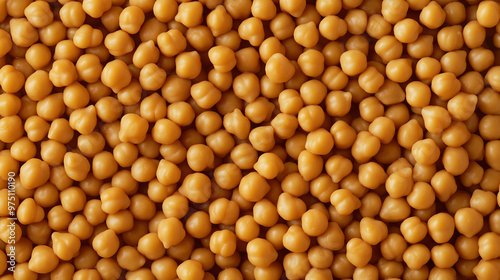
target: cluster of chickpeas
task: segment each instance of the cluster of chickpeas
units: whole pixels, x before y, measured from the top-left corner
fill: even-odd
[[[327,279],[500,279],[500,65],[500,3],[489,0],[195,0],[0,0],[0,279],[150,280]],[[15,172],[15,215],[9,211],[9,172]],[[11,254],[15,256],[15,272],[7,269]],[[13,215],[17,218],[14,232],[8,228]]]

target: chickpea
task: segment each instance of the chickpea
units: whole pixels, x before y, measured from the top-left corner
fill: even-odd
[[[178,190],[180,194],[184,195],[186,197],[191,201],[195,203],[203,203],[207,201],[210,197],[211,193],[211,183],[209,178],[205,174],[199,173],[193,173],[186,176]]]
[[[406,1],[394,0],[387,0],[382,2],[381,9],[381,13],[385,20],[392,24],[394,24],[405,18],[409,7],[409,5]]]
[[[346,247],[346,257],[349,261],[351,263],[357,267],[363,267],[367,265],[370,260],[372,256],[372,247],[366,242],[359,238],[353,238],[347,242]]]
[[[500,19],[496,11],[500,10],[500,6],[496,2],[492,1],[486,1],[483,3],[479,3],[476,14],[477,14],[477,19],[479,23],[480,24],[485,27],[488,28],[496,26]]]
[[[295,68],[291,62],[281,53],[274,53],[268,60],[266,64],[265,69],[266,74],[270,79],[274,83],[282,83],[286,82],[291,79],[295,72]]]

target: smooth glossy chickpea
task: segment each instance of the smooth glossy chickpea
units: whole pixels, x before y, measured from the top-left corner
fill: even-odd
[[[404,198],[394,198],[389,196],[384,199],[379,215],[384,221],[401,221],[409,217],[411,209],[410,207]]]
[[[497,2],[491,1],[487,1],[483,2],[479,3],[476,14],[477,19],[479,23],[480,24],[485,27],[488,28],[496,26],[500,20],[500,18],[498,15],[497,11],[499,11],[500,7]]]
[[[480,189],[476,189],[473,193],[470,200],[470,206],[478,211],[484,216],[488,215],[494,211],[495,203],[496,198],[493,192],[489,191],[485,191]]]
[[[9,22],[10,29],[10,33],[12,41],[16,46],[23,47],[29,47],[35,43],[39,40],[39,35],[35,27],[31,24],[27,18],[12,18]],[[42,24],[46,24],[48,19],[46,15],[52,16],[52,13],[50,12],[44,16],[39,17],[33,12],[33,16],[32,21],[35,20],[35,16]]]
[[[187,44],[186,38],[184,36],[179,30],[175,29],[170,30],[162,33],[158,35],[157,39],[158,47],[162,54],[168,57],[174,56],[182,52],[186,48]]]
[[[433,43],[434,37],[430,35],[420,35],[413,43],[409,43],[407,46],[407,51],[410,56],[418,59],[431,56],[433,52]]]
[[[79,27],[75,32],[72,39],[76,47],[83,49],[97,47],[101,44],[103,40],[103,36],[102,32],[98,29],[93,29],[90,25],[86,24]],[[105,45],[110,48],[110,51],[115,53],[116,55],[128,53],[133,45],[129,44],[128,48],[124,46],[125,50],[123,52],[117,51],[114,40],[118,39],[117,33],[113,33],[115,34],[106,37]]]
[[[184,195],[186,197],[191,201],[195,203],[203,203],[207,201],[210,197],[211,193],[211,183],[209,177],[202,173],[193,173],[186,176],[178,190],[180,194]]]
[[[464,42],[462,33],[462,29],[463,29],[461,25],[454,25],[452,26],[444,27],[438,32],[437,37],[437,42],[441,50],[446,51],[454,51],[459,49],[463,46]]]
[[[340,56],[340,64],[343,72],[350,76],[354,76],[359,74],[363,72],[367,67],[366,56],[365,54],[358,50],[349,50],[345,52]]]
[[[444,151],[442,157],[442,161],[445,169],[452,175],[457,176],[463,174],[467,168],[469,164],[469,159],[467,151],[461,147],[447,147]]]
[[[425,245],[421,244],[416,244],[409,246],[405,251],[403,255],[403,259],[406,264],[409,268],[413,270],[417,270],[425,266],[430,259],[431,258],[431,254],[429,250]]]
[[[25,81],[25,78],[23,74],[12,66],[13,65],[6,65],[0,68],[0,85],[4,92],[9,93],[14,93],[22,89]]]
[[[453,234],[455,228],[455,224],[453,218],[449,214],[445,213],[439,213],[432,216],[427,222],[428,232],[432,239],[436,242],[441,244],[446,242],[450,239]]]
[[[380,245],[380,250],[383,258],[387,260],[394,260],[399,261],[403,260],[404,253],[408,246],[403,236],[397,233],[390,233],[387,238],[382,241]]]
[[[203,20],[202,14],[203,12],[203,5],[199,2],[187,2],[181,3],[178,7],[178,11],[174,18],[178,22],[182,23],[185,26],[189,28],[195,27],[201,24]]]
[[[347,242],[346,247],[346,257],[354,266],[359,267],[363,267],[367,265],[370,260],[372,256],[372,247],[366,242],[359,238],[353,238]]]
[[[193,79],[197,77],[201,72],[201,64],[200,55],[195,50],[191,52],[183,52],[176,56],[175,60],[176,70],[176,74],[181,78],[189,79]]]
[[[459,78],[459,79],[462,85],[461,91],[467,93],[476,95],[481,93],[484,89],[484,78],[476,71],[469,71],[465,73]]]
[[[118,92],[130,84],[132,77],[127,65],[122,61],[117,59],[107,63],[104,67],[101,74],[101,79],[102,83],[110,88],[115,92]]]
[[[112,5],[112,1],[100,0],[84,0],[82,4],[83,10],[89,15],[94,18],[98,18],[102,16],[104,12],[105,12],[110,9]]]
[[[387,0],[382,2],[381,9],[381,13],[386,21],[387,21],[392,24],[394,24],[406,17],[407,12],[409,7],[409,5],[406,1],[394,0]]]
[[[320,51],[312,49],[308,49],[299,55],[297,62],[303,74],[312,77],[317,77],[323,73],[324,67],[324,56]],[[297,71],[295,75],[299,74]]]
[[[162,87],[165,81],[166,77],[166,71],[161,68],[153,63],[146,64],[140,71],[139,81],[141,85],[144,90],[156,91]]]
[[[33,271],[33,272],[42,274],[44,273],[48,273],[52,271],[57,267],[59,263],[59,259],[51,247],[44,245],[39,245],[34,247],[28,265],[29,270]]]
[[[282,83],[286,82],[291,79],[295,72],[295,68],[291,62],[284,55],[280,53],[274,53],[268,60],[266,64],[265,69],[266,74],[272,82],[277,83]]]

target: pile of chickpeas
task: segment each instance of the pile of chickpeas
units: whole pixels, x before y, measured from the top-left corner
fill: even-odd
[[[348,279],[500,279],[500,65],[500,8],[500,2],[488,0],[111,0],[0,0],[0,280],[21,279],[129,280]]]

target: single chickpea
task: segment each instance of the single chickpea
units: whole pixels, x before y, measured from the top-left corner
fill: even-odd
[[[236,249],[236,235],[232,232],[228,230],[224,229],[224,230],[215,231],[210,237],[210,250],[215,254],[220,255],[224,257],[230,257],[235,253]]]
[[[500,7],[497,2],[491,1],[484,1],[484,4],[483,2],[479,3],[476,14],[477,19],[479,23],[480,24],[484,27],[488,28],[496,26],[500,20],[500,16],[498,15],[498,11],[500,11]]]
[[[310,22],[296,26],[294,30],[294,40],[299,44],[307,48],[309,48],[314,47],[317,43],[319,39],[319,32],[314,22]]]
[[[387,64],[386,69],[386,74],[389,79],[395,82],[402,83],[406,81],[411,77],[412,73],[411,61],[408,59],[395,59],[397,60],[392,60]]]
[[[255,47],[260,45],[264,39],[264,29],[262,21],[258,18],[254,17],[250,17],[242,21],[238,28],[238,33],[241,38],[242,39],[250,42],[251,45]]]
[[[370,260],[372,256],[372,247],[366,242],[359,238],[353,238],[347,242],[346,247],[346,257],[349,261],[351,263],[357,267],[363,267],[367,265]]]
[[[191,215],[186,221],[186,231],[191,235],[196,238],[202,238],[207,236],[211,233],[212,229],[212,225],[209,216],[206,212],[200,211],[198,211]]]
[[[443,9],[439,4],[438,2],[434,1],[430,1],[422,10],[419,17],[420,22],[427,27],[431,29],[436,29],[438,28],[445,22],[446,18],[446,13]]]
[[[455,224],[453,218],[449,214],[445,213],[439,213],[432,216],[427,222],[428,232],[432,239],[436,242],[441,244],[446,242],[450,239],[453,234],[455,228]]]
[[[453,245],[446,243],[447,244],[435,245],[431,250],[431,258],[436,266],[436,267],[443,268],[449,268],[453,266],[458,260],[459,257]]]
[[[466,62],[467,58],[467,52],[460,50],[452,52],[449,52],[443,55],[440,60],[442,67],[442,71],[445,72],[450,72],[458,76],[462,75],[465,72],[467,64]]]
[[[260,89],[259,78],[254,73],[250,73],[246,72],[248,73],[243,73],[235,77],[233,81],[233,90],[235,95],[239,98],[249,103],[255,101],[260,94]]]
[[[44,245],[39,245],[34,247],[28,265],[29,270],[33,271],[33,272],[41,274],[48,273],[52,271],[57,267],[59,263],[59,259],[52,248],[48,246]]]
[[[288,193],[284,192],[284,193],[280,194],[276,205],[278,213],[282,218],[288,221],[299,219],[306,211],[306,206],[304,202],[299,198],[293,196]]]
[[[236,164],[232,163],[226,163],[218,166],[214,171],[214,177],[215,181],[221,188],[230,190],[238,186],[242,176],[241,171]]]
[[[413,43],[418,40],[418,35],[422,32],[422,28],[418,23],[418,22],[412,19],[405,19],[402,21],[397,22],[394,27],[394,32],[395,36],[400,42],[405,43]]]
[[[384,221],[401,221],[409,217],[411,209],[407,202],[405,198],[394,198],[389,196],[384,199],[379,215]]]
[[[369,93],[376,93],[384,83],[384,77],[376,68],[372,66],[369,66],[359,75],[358,80],[359,84],[362,89]]]
[[[441,107],[437,106],[427,106],[422,109],[422,116],[424,120],[425,128],[431,133],[437,133],[435,134],[441,133],[445,129],[450,126],[451,122],[451,118],[449,112],[445,109]]]
[[[311,270],[311,266],[307,258],[307,253],[292,253],[294,252],[286,254],[283,260],[283,268],[287,279],[301,279],[306,277],[307,273]]]
[[[419,79],[423,82],[430,80],[435,76],[440,73],[441,68],[441,64],[440,63],[437,59],[430,57],[426,57],[419,59],[415,67],[415,73]]]
[[[186,176],[178,190],[181,194],[188,198],[191,201],[195,203],[203,203],[207,201],[210,197],[211,193],[211,183],[209,177],[202,173],[193,173]]]
[[[102,0],[84,0],[82,3],[82,7],[85,12],[89,15],[94,18],[98,18],[100,17],[108,10],[112,7],[112,1]]]
[[[22,89],[25,81],[25,78],[23,74],[12,66],[13,65],[6,65],[0,68],[0,85],[4,92],[9,93],[14,93]]]
[[[405,18],[409,7],[409,5],[406,1],[396,0],[384,0],[386,1],[382,1],[381,9],[381,13],[385,20],[392,24],[394,24],[400,21]]]
[[[349,50],[345,52],[340,56],[340,64],[343,72],[350,76],[354,76],[359,74],[363,72],[367,67],[366,55],[358,50]]]
[[[291,79],[295,72],[295,68],[291,62],[284,55],[280,53],[274,53],[268,60],[266,64],[265,69],[266,74],[272,82],[277,83],[282,83],[286,82]]]
[[[301,71],[306,75],[312,77],[317,77],[323,73],[324,67],[324,58],[321,52],[313,49],[309,49],[302,53],[298,58],[297,62],[299,66]],[[294,74],[299,74],[299,71]]]
[[[408,195],[412,190],[414,183],[412,177],[412,172],[411,168],[403,168],[397,171],[396,171],[389,175],[387,179],[385,188],[389,195],[394,198],[399,198]]]
[[[486,49],[482,47],[478,47],[478,48],[473,49],[469,52],[468,57],[469,64],[470,64],[472,68],[476,71],[482,71],[486,70],[492,66],[494,61],[494,55],[492,51],[488,49]]]
[[[444,51],[454,51],[459,49],[463,46],[464,42],[462,31],[462,25],[454,25],[452,26],[444,27],[438,32],[437,37],[437,42],[440,48]]]
[[[140,71],[139,81],[143,89],[146,90],[156,91],[162,87],[165,81],[166,77],[166,71],[159,67],[153,63],[146,64]]]
[[[467,151],[461,147],[448,147],[443,151],[442,161],[445,169],[452,175],[457,176],[463,174],[467,168],[469,164],[469,159]]]
[[[112,61],[107,63],[104,67],[101,74],[101,79],[102,83],[110,88],[117,93],[124,88],[130,84],[132,77],[130,72],[126,63],[118,59]]]
[[[89,134],[93,131],[97,124],[97,116],[96,109],[94,105],[89,105],[88,107],[80,109],[76,109],[76,110],[72,112],[69,118],[69,123],[70,127],[78,132],[83,135]]]
[[[403,255],[403,259],[406,264],[409,268],[413,270],[417,270],[423,267],[427,264],[431,257],[431,253],[427,247],[425,245],[421,244],[413,244],[406,249]]]
[[[318,236],[326,232],[328,225],[328,219],[326,215],[319,210],[314,209],[310,209],[303,214],[301,218],[303,232],[309,236]]]
[[[401,223],[400,228],[402,234],[406,241],[410,243],[414,244],[418,243],[424,239],[427,234],[427,228],[425,223],[421,221],[418,217],[413,216],[406,219]]]
[[[103,36],[102,32],[98,29],[93,29],[90,25],[86,24],[79,27],[75,32],[72,39],[74,44],[79,48],[84,49],[86,48],[97,47],[101,44],[103,40]],[[113,37],[109,36],[105,36],[108,41],[105,41],[106,46],[111,46],[112,43],[109,41]],[[116,53],[117,55],[120,53]]]
[[[470,199],[470,206],[478,211],[484,216],[485,216],[493,212],[495,207],[495,202],[496,198],[493,192],[488,191],[484,191],[480,189],[476,189],[473,193]]]
[[[185,236],[185,232],[184,228],[182,224],[176,217],[171,217],[161,220],[158,225],[158,237],[163,244],[163,246],[167,249],[178,244],[183,240]]]
[[[456,212],[454,217],[455,221],[455,225],[458,231],[466,237],[470,238],[479,232],[483,226],[483,221],[482,214],[473,208],[468,207],[460,209]]]
[[[11,39],[14,44],[19,47],[29,47],[35,43],[39,40],[39,32],[37,32],[36,27],[31,24],[27,18],[12,18],[9,22]],[[49,19],[48,16],[52,16],[52,11],[46,14],[42,14],[40,18],[33,10],[32,14],[28,14],[32,20],[40,21],[41,24],[46,24]],[[43,11],[40,12],[44,13]]]
[[[202,65],[201,64],[200,55],[195,50],[191,52],[183,52],[177,55],[175,59],[176,70],[176,74],[181,78],[188,79],[193,79],[197,77],[201,72]],[[160,49],[161,51],[161,46]]]
[[[497,153],[500,149],[500,141],[498,140],[492,140],[494,141],[489,141],[485,146],[485,159],[487,164],[492,168],[496,170],[500,170],[500,166],[497,162],[498,158],[498,154]]]
[[[347,158],[341,155],[334,155],[327,160],[325,164],[325,169],[327,173],[331,178],[334,183],[338,183],[344,178],[352,172],[353,166],[352,162]]]
[[[484,79],[480,73],[476,71],[469,71],[465,73],[459,78],[459,79],[462,85],[461,91],[467,93],[476,95],[481,93],[484,89]]]
[[[420,140],[414,143],[411,149],[412,155],[415,160],[419,163],[425,165],[429,165],[435,163],[439,159],[440,153],[440,149],[432,139],[427,139],[423,140]]]
[[[136,34],[140,29],[143,23],[144,23],[145,17],[144,13],[142,9],[136,6],[129,6],[122,10],[119,17],[119,25],[121,29],[131,34]]]

